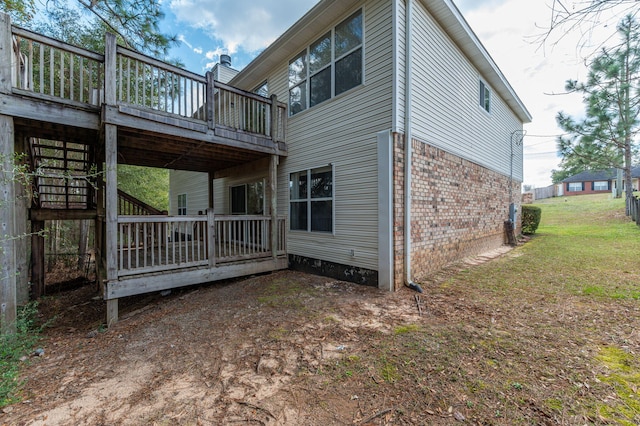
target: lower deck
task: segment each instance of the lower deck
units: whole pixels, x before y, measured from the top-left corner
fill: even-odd
[[[191,216],[119,216],[118,221],[116,279],[106,280],[104,295],[106,300],[161,290],[287,268],[286,233],[286,217],[278,216],[273,224],[271,216],[214,215],[210,210],[207,215]]]

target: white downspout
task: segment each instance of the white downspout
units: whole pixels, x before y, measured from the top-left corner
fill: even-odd
[[[412,30],[413,26],[413,0],[406,0],[405,23],[405,134],[405,148],[404,187],[405,191],[404,196],[404,255],[405,285],[412,289],[422,293],[421,287],[412,281],[411,260],[411,250],[412,246],[411,229],[411,216],[412,201],[411,197],[412,175],[412,97],[413,75],[412,71],[413,55]]]

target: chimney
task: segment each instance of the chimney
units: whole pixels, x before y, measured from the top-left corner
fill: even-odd
[[[231,67],[231,58],[229,55],[225,54],[221,54],[220,57],[220,64],[227,67]]]

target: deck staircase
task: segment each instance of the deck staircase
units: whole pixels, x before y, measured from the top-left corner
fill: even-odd
[[[95,172],[92,168],[96,161],[92,161],[90,145],[64,141],[57,141],[35,138],[31,138],[30,145],[30,163],[34,177],[33,181],[34,207],[42,209],[69,209],[90,210],[95,209],[95,198],[96,176]]]

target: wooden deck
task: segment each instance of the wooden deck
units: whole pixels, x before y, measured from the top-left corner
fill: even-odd
[[[286,268],[286,217],[277,216],[276,187],[279,158],[287,155],[286,137],[287,107],[275,97],[265,98],[213,80],[213,74],[199,75],[117,45],[114,35],[107,35],[104,54],[90,51],[11,25],[8,15],[0,14],[0,62],[12,67],[0,69],[0,128],[10,129],[0,132],[1,154],[30,153],[32,160],[38,151],[38,161],[55,161],[55,175],[39,181],[43,196],[33,204],[28,215],[36,230],[42,228],[45,219],[95,219],[97,262],[106,300],[113,302],[108,304],[108,324],[117,319],[117,301],[119,297],[278,269]],[[211,208],[206,216],[172,217],[148,213],[129,206],[117,189],[117,165],[124,164],[209,173],[211,180],[215,173],[263,159],[269,159],[268,199],[264,201],[266,216],[214,216]],[[49,154],[53,144],[41,149],[38,140],[61,141],[63,155]],[[95,168],[95,183],[80,186],[68,182],[86,180],[88,168]],[[14,220],[24,213],[0,208],[0,216]],[[83,153],[83,161],[78,161],[67,152]],[[36,248],[43,246],[36,238],[31,244]]]
[[[190,276],[189,284],[212,281],[211,276],[231,278],[238,272],[244,275],[277,269],[287,268],[286,247],[286,217],[278,217],[276,239],[272,242],[271,217],[263,216],[215,216],[210,210],[206,216],[120,216],[118,220],[118,282],[108,282],[105,297],[109,299],[175,287],[182,282],[166,274]]]

